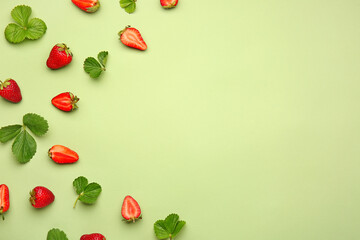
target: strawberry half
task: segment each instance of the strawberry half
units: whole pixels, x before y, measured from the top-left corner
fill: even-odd
[[[48,189],[44,187],[40,186],[36,186],[30,193],[30,200],[29,198],[31,205],[35,208],[42,208],[47,206],[53,202],[55,198],[54,194]]]
[[[54,145],[48,152],[49,157],[55,162],[59,164],[67,164],[77,162],[79,158],[78,154],[74,151],[64,146],[60,145]]]
[[[86,234],[81,236],[80,240],[106,240],[106,238],[101,234],[97,233],[94,233],[90,234]]]
[[[125,197],[123,203],[121,213],[124,219],[129,222],[134,222],[137,220],[142,218],[141,215],[141,210],[139,205],[135,199],[128,195],[128,196]]]
[[[1,184],[0,187],[0,216],[1,214],[3,221],[4,219],[4,215],[2,214],[9,210],[10,205],[9,196],[9,191],[8,187],[4,184]]]
[[[178,3],[178,0],[160,0],[160,2],[163,8],[167,9],[175,7]]]
[[[57,44],[53,47],[47,60],[47,66],[51,69],[58,69],[63,67],[67,65],[72,61],[72,57],[73,55],[72,53],[66,45],[67,44],[62,43],[61,44]]]
[[[51,102],[57,108],[63,111],[64,111],[68,112],[78,108],[76,104],[79,100],[75,95],[70,92],[64,92],[54,97]]]
[[[125,45],[129,47],[135,48],[143,51],[147,49],[147,46],[140,33],[136,28],[133,28],[129,26],[126,26],[125,29],[124,29],[117,34],[121,37],[120,38],[121,42]]]
[[[11,79],[8,79],[4,81],[5,82],[0,81],[0,96],[7,100],[11,102],[16,103],[20,102],[22,99],[22,97],[20,89],[18,85],[15,80]]]
[[[99,0],[72,0],[73,3],[82,10],[88,13],[92,13],[97,11],[99,9],[100,5],[100,4]]]

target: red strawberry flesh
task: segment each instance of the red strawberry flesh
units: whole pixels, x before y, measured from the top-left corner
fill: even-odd
[[[122,209],[121,213],[124,218],[129,221],[136,222],[134,221],[140,218],[141,218],[141,210],[139,205],[135,199],[128,195],[128,196],[125,197],[123,202]]]
[[[55,96],[52,100],[52,104],[57,108],[63,111],[69,112],[77,108],[77,107],[76,103],[80,100],[70,92],[65,92]]]
[[[20,89],[18,85],[15,80],[11,79],[8,79],[4,81],[5,82],[0,81],[0,96],[7,100],[11,102],[16,103],[20,102],[22,99],[22,97]]]
[[[73,3],[82,10],[86,12],[91,13],[95,12],[99,9],[100,5],[100,4],[99,0],[72,0]]]
[[[53,202],[55,198],[54,194],[48,189],[44,187],[40,186],[36,186],[30,193],[30,200],[29,198],[31,205],[35,208],[42,208],[47,206]]]
[[[176,6],[178,4],[178,0],[160,0],[160,2],[163,7],[164,8],[168,8],[166,9],[171,8],[172,8]]]
[[[10,205],[9,196],[9,191],[8,187],[4,184],[1,184],[0,187],[0,214],[4,220],[4,215],[2,214],[9,210]]]
[[[127,46],[138,49],[143,51],[147,49],[147,46],[140,33],[136,28],[133,28],[129,26],[127,26],[124,30],[120,31],[119,34],[121,42]]]
[[[59,164],[65,164],[77,162],[79,158],[78,154],[74,151],[64,146],[60,145],[54,145],[49,151],[48,153],[50,158],[55,162]]]

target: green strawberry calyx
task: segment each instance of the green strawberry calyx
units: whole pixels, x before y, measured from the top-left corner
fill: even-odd
[[[119,32],[118,34],[121,38],[121,36],[126,30],[127,29],[131,27],[130,25],[127,25],[124,29]]]
[[[94,6],[87,8],[86,7],[86,12],[90,13],[94,13],[95,12],[99,9],[100,5],[100,3],[101,2],[97,1]]]
[[[80,99],[72,93],[70,92],[69,92],[71,100],[71,105],[72,103],[73,110],[77,108],[79,107],[75,104],[80,100]]]
[[[0,90],[2,90],[9,86],[10,84],[11,86],[11,82],[8,81],[12,79],[9,78],[7,79],[3,82],[0,80]]]
[[[55,45],[60,48],[57,50],[60,51],[66,51],[64,52],[68,55],[67,56],[71,55],[69,56],[73,56],[72,51],[71,53],[70,48],[67,47],[65,43],[60,43]]]

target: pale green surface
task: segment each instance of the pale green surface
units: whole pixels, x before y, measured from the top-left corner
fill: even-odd
[[[184,240],[235,239],[258,240],[360,240],[360,173],[360,111],[360,0],[248,1],[189,1],[181,0],[177,8],[167,11],[162,9],[158,0],[138,0],[135,14],[127,15],[117,1],[103,1],[100,10],[92,15],[80,11],[70,1],[40,0],[2,0],[0,11],[1,30],[11,21],[10,12],[17,4],[29,4],[33,10],[33,16],[43,19],[49,28],[40,40],[15,45],[7,43],[4,36],[0,37],[0,79],[11,77],[18,81],[23,93],[23,101],[16,105],[0,100],[0,126],[19,123],[26,112],[35,112],[49,120],[50,130],[46,136],[37,139],[38,151],[29,164],[19,165],[12,156],[10,143],[0,145],[1,166],[0,183],[7,183],[11,192],[11,207],[0,227],[0,240],[45,239],[48,230],[56,226],[65,231],[70,240],[80,239],[82,233],[101,232],[109,239],[154,239],[153,223],[175,211],[187,224],[177,238]],[[71,182],[80,175],[101,184],[104,189],[95,205],[89,207],[79,202],[76,210],[72,208],[76,195]],[[73,63],[63,69],[55,71],[48,70],[45,64],[52,45],[64,41],[74,53]],[[148,51],[142,52],[127,48],[119,42],[117,32],[129,24],[139,29],[148,45]],[[47,151],[53,144],[63,144],[77,151],[81,158],[75,165],[61,166],[54,164],[47,156]],[[103,50],[109,51],[107,69],[98,80],[91,79],[81,67],[84,59]],[[52,205],[42,210],[34,210],[28,202],[28,191],[39,184],[52,189],[57,198]],[[133,225],[122,223],[120,212],[122,200],[126,194],[132,195],[142,206],[144,219]],[[63,91],[71,91],[80,97],[79,110],[69,114],[58,111],[49,103],[52,97]]]

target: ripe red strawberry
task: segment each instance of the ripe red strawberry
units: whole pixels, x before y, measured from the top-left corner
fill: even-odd
[[[8,210],[10,206],[9,195],[9,191],[8,187],[4,184],[1,184],[0,187],[0,214],[4,221],[4,217],[3,213],[4,213]]]
[[[123,203],[121,213],[125,220],[126,220],[129,222],[134,222],[137,220],[142,218],[141,215],[141,210],[139,205],[135,199],[128,195],[128,196],[125,197]]]
[[[5,82],[0,81],[0,96],[4,98],[9,101],[16,103],[20,102],[22,99],[22,97],[20,89],[18,85],[15,80],[11,79],[8,79],[4,81]]]
[[[73,3],[82,10],[88,13],[92,13],[97,11],[99,9],[100,5],[100,4],[99,0],[72,0]]]
[[[86,234],[82,236],[81,236],[80,240],[106,240],[106,238],[101,234],[97,233],[93,233],[91,234]]]
[[[51,69],[58,69],[67,65],[72,61],[72,53],[67,46],[63,43],[59,44],[57,44],[53,47],[47,60],[47,66]]]
[[[44,187],[40,186],[36,186],[30,193],[30,199],[29,199],[32,206],[36,208],[42,208],[47,206],[53,202],[55,198],[54,194],[48,189]]]
[[[78,108],[76,104],[79,100],[80,99],[75,96],[70,92],[64,92],[54,97],[51,102],[57,108],[63,111],[69,112],[77,108]]]
[[[175,7],[178,3],[178,0],[160,0],[160,2],[164,9],[165,8],[167,9]]]
[[[64,146],[60,145],[54,145],[48,152],[49,157],[55,162],[59,164],[67,164],[76,162],[79,158],[78,154],[74,151]]]
[[[129,26],[126,26],[125,29],[124,29],[118,33],[119,36],[122,43],[127,46],[141,50],[146,50],[147,48],[147,46],[140,33],[136,28],[133,28]]]

